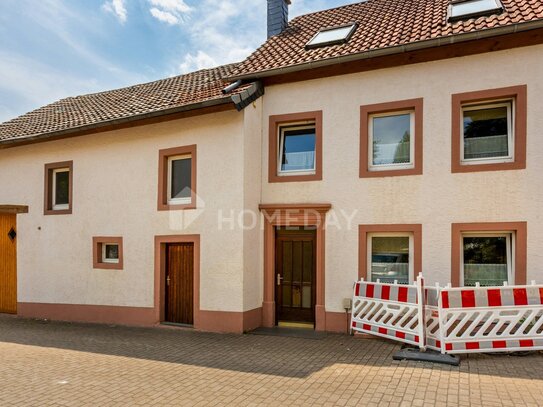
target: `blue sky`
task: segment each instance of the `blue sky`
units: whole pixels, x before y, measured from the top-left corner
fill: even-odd
[[[4,121],[64,97],[100,91],[153,80],[226,63],[242,60],[266,39],[266,0],[0,0],[0,122]],[[293,0],[290,13],[291,18],[297,15],[356,2],[351,0]]]

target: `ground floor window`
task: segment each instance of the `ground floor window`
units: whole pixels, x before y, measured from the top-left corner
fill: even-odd
[[[482,286],[501,286],[505,282],[513,285],[515,280],[513,275],[514,253],[514,233],[475,233],[462,233],[462,246],[463,272],[462,274],[464,286],[474,286],[477,282]]]
[[[385,283],[392,283],[396,281],[401,284],[408,284],[413,281],[413,234],[370,234],[368,240],[368,269],[370,272],[369,280],[375,282],[378,280]]]

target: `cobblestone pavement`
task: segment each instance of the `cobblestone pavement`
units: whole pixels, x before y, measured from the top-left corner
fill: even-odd
[[[132,328],[36,321],[0,316],[0,406],[93,406],[234,405],[238,406],[261,405],[342,405],[408,406],[473,405],[498,406],[543,405],[543,353],[526,356],[463,356],[460,368],[425,363],[392,361],[392,354],[399,349],[399,345],[378,339],[362,339],[338,335],[331,335],[319,340],[249,335],[238,336],[200,333],[182,329]]]

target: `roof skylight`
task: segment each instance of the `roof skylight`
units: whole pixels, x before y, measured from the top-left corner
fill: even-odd
[[[451,3],[449,13],[449,20],[458,20],[493,14],[502,11],[503,7],[499,0],[456,0]]]
[[[327,46],[332,45],[346,43],[350,39],[357,27],[357,23],[347,25],[343,26],[324,29],[320,30],[306,45],[307,50],[308,49]]]

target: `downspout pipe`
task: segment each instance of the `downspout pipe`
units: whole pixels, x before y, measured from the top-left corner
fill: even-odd
[[[243,80],[237,80],[236,82],[232,83],[223,89],[222,90],[222,94],[226,95],[232,92],[241,86],[243,82],[241,81]]]

